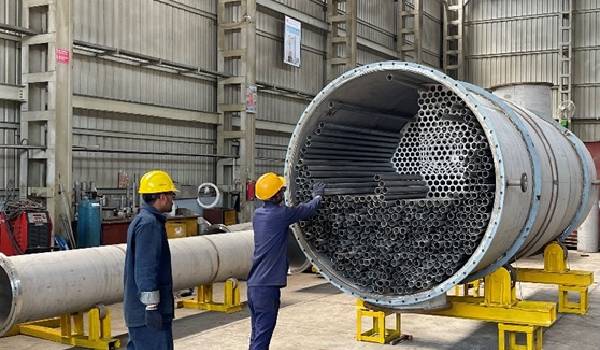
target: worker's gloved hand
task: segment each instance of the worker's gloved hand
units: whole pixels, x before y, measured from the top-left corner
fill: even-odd
[[[145,325],[149,328],[159,330],[162,328],[162,316],[159,311],[158,312],[157,306],[148,306],[147,308],[146,306],[145,317]]]
[[[312,194],[313,198],[314,198],[318,196],[323,197],[324,193],[325,185],[326,187],[325,183],[318,182],[313,185]]]

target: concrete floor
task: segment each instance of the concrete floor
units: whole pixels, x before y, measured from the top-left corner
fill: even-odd
[[[283,290],[282,303],[271,349],[328,349],[450,349],[454,350],[497,349],[497,328],[495,324],[437,316],[409,314],[403,316],[403,332],[413,336],[414,340],[394,345],[381,345],[354,341],[355,327],[355,316],[354,299],[341,293],[315,274],[302,274],[289,277],[289,286]],[[174,323],[175,350],[187,349],[246,349],[250,330],[250,322],[247,310],[232,315],[179,309],[176,313],[177,318]],[[596,282],[590,289],[590,311],[586,316],[560,315],[555,325],[544,332],[544,350],[561,349],[596,350],[600,346],[600,290]],[[0,349],[43,350],[76,349],[68,346],[23,336],[0,338]],[[556,300],[556,288],[541,285],[521,284],[518,288],[518,295],[537,300]],[[588,255],[570,252],[571,268],[595,271],[598,277],[600,269],[600,253]],[[120,338],[125,349],[127,337],[119,304],[113,307],[113,334]],[[535,266],[539,267],[542,261],[540,256],[519,260],[517,267]]]

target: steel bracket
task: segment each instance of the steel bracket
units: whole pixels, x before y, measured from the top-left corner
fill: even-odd
[[[185,308],[230,313],[241,311],[245,304],[240,301],[240,290],[238,280],[231,278],[224,283],[224,302],[215,302],[213,296],[213,285],[201,285],[196,288],[196,294],[194,297],[181,301],[181,307]]]
[[[87,310],[87,332],[85,331],[84,318],[85,311],[72,314],[66,314],[56,318],[26,323],[16,326],[16,333],[20,334],[87,349],[111,350],[120,348],[120,340],[112,337],[111,332],[111,314],[110,309],[100,306]]]

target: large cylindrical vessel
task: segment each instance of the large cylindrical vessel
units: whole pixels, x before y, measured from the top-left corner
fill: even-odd
[[[494,94],[521,107],[523,107],[541,117],[550,121],[554,120],[552,113],[552,91],[553,83],[528,83],[526,84],[508,84],[495,86],[491,89]]]
[[[345,73],[325,87],[305,109],[291,138],[287,154],[285,174],[288,183],[287,202],[293,204],[308,199],[313,182],[326,182],[325,200],[316,218],[294,226],[294,233],[305,253],[329,281],[342,290],[376,305],[392,308],[412,308],[435,307],[449,289],[458,283],[482,277],[517,258],[539,252],[549,241],[564,238],[584,220],[598,192],[592,182],[597,178],[593,162],[583,143],[569,131],[479,87],[455,80],[434,69],[410,63],[389,61],[360,67]]]
[[[76,250],[9,257],[0,254],[0,336],[9,330],[13,325],[24,322],[42,319],[68,313],[84,311],[99,304],[111,304],[123,300],[123,277],[126,245],[118,245]],[[197,285],[223,281],[229,278],[245,279],[250,269],[253,250],[253,231],[241,231],[233,233],[194,237],[169,240],[172,262],[174,289],[179,290]]]

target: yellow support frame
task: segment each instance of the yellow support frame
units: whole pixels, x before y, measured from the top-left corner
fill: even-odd
[[[556,321],[557,315],[556,304],[551,302],[521,300],[516,298],[516,292],[509,270],[501,268],[485,277],[484,282],[484,297],[464,296],[448,296],[449,307],[445,309],[428,311],[429,314],[464,318],[492,322],[510,324],[533,325],[547,327],[551,325]]]
[[[473,281],[463,284],[459,284],[454,287],[454,296],[467,296],[482,297],[481,287],[483,286],[483,279]]]
[[[230,313],[241,311],[245,304],[240,301],[240,290],[238,281],[235,279],[228,279],[224,285],[224,302],[217,302],[213,300],[213,285],[201,285],[196,288],[196,295],[191,298],[182,300],[181,304],[183,308]]]
[[[356,303],[356,310],[357,314],[356,323],[356,339],[359,341],[371,342],[383,344],[396,342],[406,339],[412,339],[412,337],[408,335],[402,335],[401,330],[401,315],[402,314],[390,311],[378,311],[367,308],[362,300],[358,299]],[[372,317],[372,328],[363,332],[363,327],[362,322],[365,317]],[[386,323],[386,317],[391,314],[394,314],[394,324],[393,328],[387,328]]]
[[[543,336],[542,327],[527,325],[513,325],[500,323],[498,326],[498,340],[499,350],[505,350],[506,348],[505,340],[507,334],[509,337],[509,350],[542,350]],[[526,344],[518,344],[516,338],[519,333],[525,334],[526,340]]]
[[[588,287],[595,282],[593,272],[587,271],[569,270],[567,262],[568,252],[564,246],[557,242],[551,242],[546,247],[544,251],[544,269],[524,268],[516,268],[516,281],[523,282],[550,284],[558,285],[558,313],[586,314],[589,308],[588,293]],[[569,295],[571,292],[579,295],[579,301],[575,302],[569,301]]]
[[[88,319],[87,336],[84,325],[84,312],[63,315],[57,318],[20,324],[17,327],[18,334],[25,335],[88,349],[111,350],[120,348],[120,340],[111,337],[111,313],[109,309],[104,307],[102,311],[97,307],[87,311]]]
[[[498,346],[499,350],[505,350],[505,335],[509,336],[509,350],[541,350],[542,340],[541,329],[552,325],[557,320],[557,311],[556,304],[552,302],[521,300],[516,297],[516,291],[514,282],[511,277],[511,272],[503,267],[483,278],[483,296],[447,296],[449,308],[438,310],[427,310],[427,314],[444,316],[457,317],[497,323],[499,333]],[[357,303],[357,340],[388,343],[402,336],[400,325],[400,316],[396,310],[372,310],[361,301]],[[391,313],[396,313],[397,325],[396,329],[387,330],[381,320]],[[365,316],[373,316],[374,329],[363,333],[361,319]],[[518,333],[525,333],[527,344],[516,344],[516,337]],[[394,336],[386,339],[385,335],[392,334],[391,331],[395,331]],[[478,293],[480,282],[472,294]],[[465,287],[464,294],[469,294],[469,288]]]

